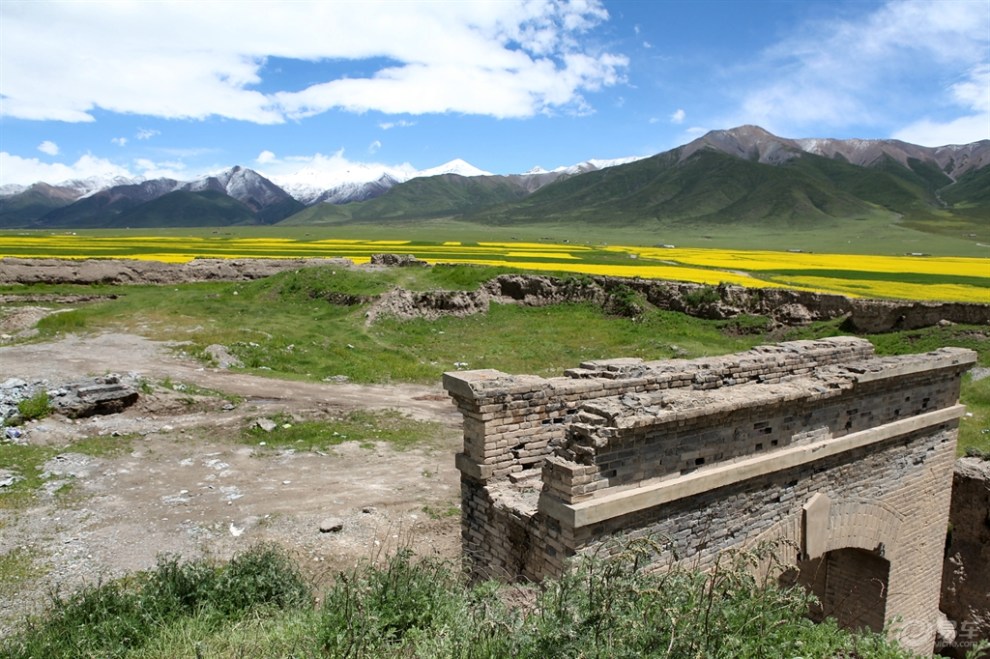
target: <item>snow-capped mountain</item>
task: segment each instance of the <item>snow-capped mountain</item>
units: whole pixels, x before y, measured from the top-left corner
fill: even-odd
[[[57,191],[58,199],[63,205],[109,191],[112,198],[137,197],[141,201],[173,191],[201,192],[210,190],[224,193],[246,204],[256,211],[291,198],[307,206],[319,203],[342,204],[366,200],[382,195],[396,185],[417,178],[445,175],[456,175],[466,177],[496,176],[461,159],[455,159],[438,166],[419,170],[408,164],[391,166],[357,163],[349,163],[346,169],[314,166],[303,167],[292,172],[272,175],[237,166],[190,181],[174,181],[170,179],[132,179],[110,175],[62,182],[48,187]],[[523,174],[509,175],[513,179],[525,179],[524,188],[533,191],[559,178],[631,162],[640,158],[633,157],[608,160],[594,159],[548,171],[537,167]],[[0,188],[0,197],[7,198],[26,193],[31,186],[7,185]]]
[[[0,197],[5,197],[23,193],[40,185],[44,186],[58,196],[64,198],[78,199],[115,186],[140,183],[141,179],[129,178],[117,175],[87,177],[86,179],[73,179],[54,184],[46,182],[37,182],[29,185],[11,184],[0,186]]]
[[[316,192],[316,197],[311,193],[306,195],[307,201],[303,201],[303,198],[295,197],[307,205],[313,205],[319,203],[342,204],[363,201],[382,195],[394,186],[401,182],[386,173],[374,181],[364,182],[348,182],[326,190]]]
[[[230,169],[184,184],[179,189],[191,192],[199,192],[209,190],[221,192],[245,204],[255,212],[293,199],[286,191],[265,177],[250,169],[236,166]]]
[[[348,162],[343,169],[329,159],[288,173],[269,176],[247,168],[237,166],[189,181],[169,179],[132,179],[110,174],[52,185],[37,183],[30,186],[7,185],[0,189],[0,226],[93,226],[126,213],[131,217],[139,206],[172,194],[221,193],[245,204],[258,222],[267,223],[276,222],[308,206],[325,203],[338,205],[369,200],[383,195],[395,186],[414,179],[438,176],[485,177],[502,178],[529,194],[562,178],[634,161],[639,158],[592,160],[548,171],[536,168],[524,174],[499,176],[483,170],[461,159],[455,159],[435,167],[419,170],[408,164],[392,166]],[[169,203],[180,204],[192,203],[175,198]]]
[[[647,156],[635,156],[613,159],[591,159],[572,165],[558,167],[552,170],[547,170],[537,165],[522,175],[539,175],[553,173],[569,175],[579,174],[633,162],[646,158]]]
[[[269,178],[300,202],[309,205],[321,202],[339,204],[362,201],[379,196],[395,185],[416,178],[448,174],[454,174],[466,177],[492,175],[460,159],[456,159],[438,166],[418,171],[410,165],[391,166],[350,163],[346,170],[327,171],[314,167],[303,168],[289,174],[274,174]]]
[[[491,176],[492,173],[482,170],[461,159],[455,159],[438,166],[420,171],[409,178],[418,178],[449,174],[452,174],[466,177],[483,176]]]

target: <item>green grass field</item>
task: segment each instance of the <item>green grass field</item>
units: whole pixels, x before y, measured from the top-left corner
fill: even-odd
[[[93,332],[118,329],[164,340],[179,338],[191,342],[182,349],[201,359],[210,344],[223,344],[244,362],[246,370],[268,376],[318,381],[338,374],[363,383],[413,382],[436,383],[444,372],[461,368],[493,368],[512,373],[558,374],[584,360],[624,356],[652,359],[705,356],[740,351],[765,342],[842,334],[839,320],[767,334],[768,319],[752,317],[722,321],[708,321],[651,307],[645,300],[636,301],[645,311],[634,318],[613,316],[590,304],[563,304],[540,308],[493,304],[487,314],[425,321],[382,318],[370,325],[366,321],[367,302],[348,306],[330,303],[331,294],[374,295],[397,285],[416,290],[473,288],[500,270],[465,266],[438,268],[399,268],[368,272],[319,268],[288,272],[258,281],[187,284],[172,286],[62,286],[0,287],[2,293],[113,293],[118,298],[79,306],[73,310],[49,316],[39,323],[42,338],[69,332]],[[945,345],[976,349],[981,367],[990,367],[990,332],[987,328],[958,325],[869,336],[880,354],[922,353]],[[965,384],[964,397],[974,416],[964,419],[960,447],[990,452],[990,379]]]
[[[839,230],[830,225],[788,229],[734,225],[695,226],[654,224],[627,226],[589,223],[583,224],[545,222],[507,226],[485,225],[448,218],[296,226],[286,225],[249,227],[80,230],[79,235],[107,236],[162,236],[280,238],[299,240],[349,239],[362,240],[406,240],[425,243],[497,241],[541,242],[593,245],[617,244],[639,246],[670,244],[686,247],[705,247],[746,250],[750,249],[787,250],[792,249],[843,254],[900,254],[921,252],[937,255],[990,257],[990,244],[948,228],[940,233],[922,232],[900,223],[891,223],[888,217],[877,216],[856,221]],[[30,235],[35,232],[7,230],[0,232],[0,245],[6,235]]]

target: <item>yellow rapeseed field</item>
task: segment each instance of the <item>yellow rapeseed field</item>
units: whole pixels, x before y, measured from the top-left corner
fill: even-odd
[[[384,252],[406,253],[431,263],[457,263],[487,265],[538,271],[552,271],[684,281],[714,285],[726,283],[750,287],[791,287],[853,296],[990,303],[990,259],[910,255],[900,256],[875,256],[694,248],[574,245],[565,243],[497,242],[464,243],[458,240],[432,244],[397,240],[326,239],[309,241],[286,238],[157,236],[99,236],[67,234],[34,234],[0,235],[0,257],[99,258],[124,258],[182,263],[197,258],[302,258],[343,257],[359,264],[368,262],[372,254]]]

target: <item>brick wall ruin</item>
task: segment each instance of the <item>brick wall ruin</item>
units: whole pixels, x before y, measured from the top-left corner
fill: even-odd
[[[958,420],[963,410],[958,401],[961,374],[976,361],[973,351],[948,348],[922,355],[877,358],[869,341],[848,337],[775,344],[724,357],[646,362],[636,359],[594,360],[553,379],[483,370],[445,373],[444,385],[464,417],[464,448],[455,461],[462,474],[462,537],[465,559],[475,576],[534,580],[561,574],[575,555],[607,551],[615,538],[655,537],[665,543],[655,562],[666,566],[675,556],[706,568],[721,551],[770,539],[790,540],[785,560],[794,566],[792,578],[819,594],[825,615],[842,614],[845,624],[880,629],[884,623],[899,624],[898,637],[910,648],[931,651],[934,635]],[[881,589],[858,588],[866,576]]]

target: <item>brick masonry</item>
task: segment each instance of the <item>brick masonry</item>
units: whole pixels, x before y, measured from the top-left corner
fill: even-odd
[[[575,555],[608,552],[615,539],[649,537],[658,540],[655,566],[686,559],[703,568],[711,566],[721,551],[767,540],[786,540],[783,560],[796,567],[796,578],[822,598],[824,615],[837,615],[847,626],[888,627],[910,648],[929,652],[933,644],[958,421],[960,377],[976,361],[973,351],[947,348],[923,355],[877,358],[870,342],[848,336],[820,340],[783,343],[723,357],[652,362],[624,359],[587,362],[557,378],[505,374],[492,370],[446,373],[443,382],[464,417],[464,449],[456,458],[462,477],[462,537],[465,560],[475,576],[534,580],[561,574]]]

